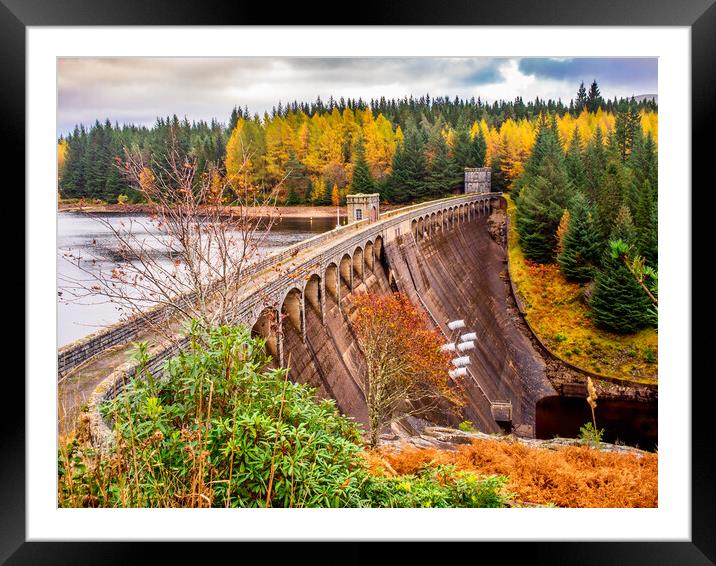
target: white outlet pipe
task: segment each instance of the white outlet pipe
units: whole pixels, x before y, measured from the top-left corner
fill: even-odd
[[[458,345],[457,347],[460,352],[464,352],[475,348],[475,343],[471,341],[466,341],[468,342],[463,342]]]
[[[467,369],[462,367],[449,371],[448,373],[451,378],[462,377],[466,376],[467,374]]]
[[[477,340],[477,336],[476,332],[472,332],[461,335],[460,340],[464,342],[469,341]]]
[[[465,323],[464,320],[457,320],[453,321],[449,321],[447,325],[450,330],[454,330],[458,329],[463,328],[465,327]]]
[[[459,357],[452,360],[453,365],[457,367],[461,367],[466,366],[470,363],[470,359],[467,355],[463,357]]]

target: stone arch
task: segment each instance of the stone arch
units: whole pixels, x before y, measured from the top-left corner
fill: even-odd
[[[304,311],[306,315],[311,308],[318,316],[322,323],[324,318],[323,312],[325,299],[321,284],[321,278],[319,274],[314,273],[309,278],[304,288]]]
[[[375,239],[373,247],[373,253],[374,261],[381,261],[383,254],[383,237],[379,235]]]
[[[339,270],[341,286],[340,287],[339,296],[342,296],[351,292],[353,287],[353,281],[352,258],[349,254],[344,254],[340,261]]]
[[[418,220],[418,230],[419,238],[417,239],[421,240],[424,239],[425,235],[424,230],[424,219],[421,215]]]
[[[434,235],[437,231],[437,216],[435,212],[431,213],[430,218],[431,231]]]
[[[374,272],[375,263],[373,242],[369,239],[364,246],[364,255],[365,265],[368,270],[372,273]]]
[[[324,278],[325,292],[324,296],[329,308],[335,304],[337,305],[340,301],[340,286],[338,266],[335,262],[330,262],[326,268]]]
[[[282,329],[285,334],[289,329],[289,325],[298,332],[303,340],[305,337],[305,325],[304,318],[305,314],[303,308],[303,294],[301,290],[294,287],[285,294],[281,309],[282,321]]]
[[[411,223],[411,230],[414,238],[417,242],[418,236],[418,223],[417,219],[413,219]]]
[[[437,223],[440,233],[442,233],[444,229],[443,220],[443,212],[444,211],[440,210],[437,213]]]
[[[364,282],[364,256],[363,249],[359,246],[354,249],[352,261],[353,261],[353,266],[354,280],[357,279],[360,280],[354,284],[357,286],[362,282]]]
[[[278,311],[274,308],[266,307],[259,315],[252,327],[251,334],[265,340],[267,354],[270,355],[280,366],[282,361],[282,345],[280,335],[278,331]]]

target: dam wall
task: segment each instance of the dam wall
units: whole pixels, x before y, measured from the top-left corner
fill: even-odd
[[[539,399],[556,393],[546,376],[544,360],[517,325],[509,305],[509,289],[506,279],[505,253],[502,247],[491,238],[487,223],[487,216],[479,216],[448,231],[441,226],[416,238],[405,237],[387,245],[386,250],[398,287],[429,312],[446,335],[452,335],[447,326],[449,320],[464,319],[466,327],[457,333],[477,332],[475,350],[469,351],[471,380],[466,380],[466,387],[470,392],[471,410],[478,414],[478,429],[490,431],[496,424],[487,411],[492,402],[507,401],[512,403],[512,423],[517,433],[527,436],[534,434],[536,404]]]
[[[340,306],[333,297],[326,297],[323,323],[318,309],[306,308],[304,341],[297,326],[283,321],[283,360],[290,368],[290,379],[316,387],[319,397],[335,399],[339,410],[361,422],[366,423],[367,412],[360,384],[364,362],[352,329],[353,296],[360,293],[388,294],[396,289],[408,295],[412,301],[445,336],[447,342],[450,337],[447,321],[464,318],[467,327],[462,332],[476,331],[478,335],[476,347],[470,354],[470,375],[454,382],[464,393],[466,404],[460,414],[449,411],[433,417],[445,424],[457,425],[461,420],[471,420],[482,432],[497,432],[501,430],[491,411],[492,402],[503,401],[512,404],[512,422],[517,432],[529,436],[534,435],[535,409],[538,399],[556,393],[545,376],[543,359],[516,326],[507,307],[508,287],[500,275],[505,271],[504,251],[490,236],[486,223],[488,215],[478,215],[445,229],[435,228],[427,235],[408,233],[386,241],[382,256],[375,261],[372,269],[365,265],[362,273],[341,279]]]

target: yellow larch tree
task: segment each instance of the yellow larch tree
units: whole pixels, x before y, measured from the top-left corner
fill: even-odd
[[[295,146],[294,137],[294,133],[289,123],[280,116],[276,116],[269,121],[265,126],[266,146],[266,169],[268,174],[273,181],[277,181],[283,178],[286,172],[286,164],[290,157],[290,152]]]
[[[365,155],[373,177],[379,180],[384,178],[391,170],[392,162],[395,151],[395,140],[392,125],[382,114],[379,114],[374,121],[371,114],[371,120],[364,123]]]
[[[641,113],[640,120],[642,129],[645,135],[650,133],[654,141],[654,142],[658,143],[658,113],[651,111],[642,111]]]
[[[61,180],[63,171],[67,156],[69,147],[67,140],[63,139],[58,142],[57,149],[57,179],[58,201],[60,198],[59,189],[59,185]]]

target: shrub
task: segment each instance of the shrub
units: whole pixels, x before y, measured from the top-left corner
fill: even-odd
[[[593,422],[588,422],[580,428],[579,436],[578,437],[582,443],[588,446],[597,447],[601,444],[604,431],[604,429],[596,429],[592,423]]]
[[[95,452],[83,431],[59,452],[59,506],[74,507],[266,507],[475,506],[496,506],[504,501],[499,480],[445,470],[383,480],[370,475],[363,454],[361,432],[354,422],[339,414],[332,399],[316,402],[313,389],[287,380],[288,369],[268,369],[264,340],[253,338],[246,327],[221,327],[203,333],[194,322],[189,333],[189,348],[167,362],[161,379],[148,370],[148,344],[138,343],[134,356],[139,365],[134,379],[121,394],[101,407],[102,416],[112,421],[115,442],[109,453]]]
[[[508,478],[504,476],[492,476],[482,479],[475,473],[468,471],[458,471],[455,466],[446,464],[432,465],[427,463],[415,475],[403,475],[395,477],[370,477],[367,486],[367,495],[377,507],[442,507],[504,507],[507,500],[513,495],[503,493]]]
[[[652,364],[657,362],[657,358],[656,354],[652,348],[648,347],[644,349],[644,360],[648,363]]]
[[[475,431],[474,424],[472,421],[466,420],[461,422],[458,426],[459,430],[463,431],[464,432],[471,432]]]

